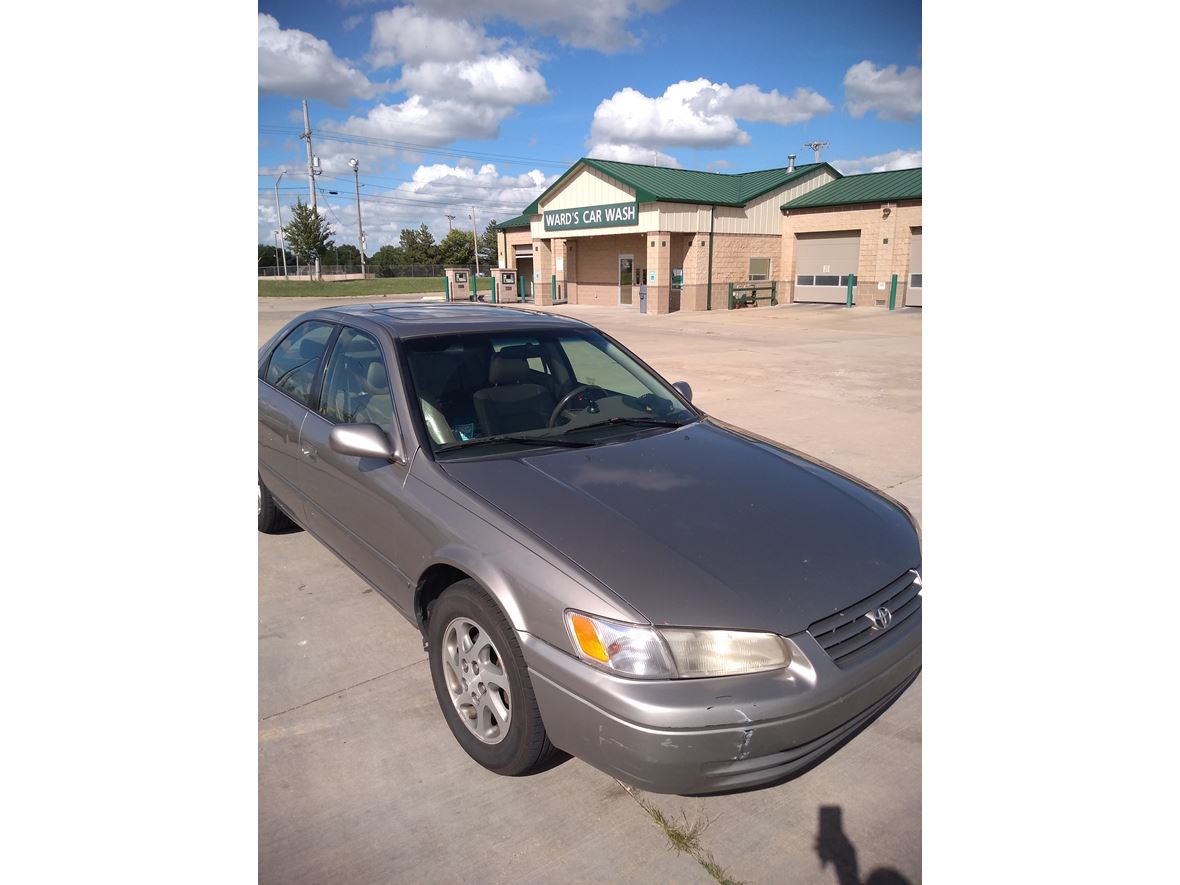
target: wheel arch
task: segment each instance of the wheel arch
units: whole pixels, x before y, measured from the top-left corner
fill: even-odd
[[[475,582],[496,604],[504,614],[514,629],[520,632],[527,632],[524,616],[517,598],[505,576],[475,552],[458,546],[449,546],[438,551],[419,577],[415,587],[413,609],[416,623],[426,643],[429,607],[449,587],[461,580],[469,579]]]

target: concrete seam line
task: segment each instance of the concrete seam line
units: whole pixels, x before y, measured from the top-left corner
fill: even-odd
[[[418,660],[346,687],[332,691],[322,696],[279,712],[270,714],[260,718],[258,722],[263,722],[302,708],[336,695],[396,673],[418,664],[428,662],[428,657]]]
[[[682,827],[667,818],[660,809],[643,799],[639,791],[615,778],[616,782],[645,812],[664,833],[670,843],[668,847],[678,854],[687,853],[715,880],[722,885],[745,885],[739,880],[732,879],[715,860],[713,854],[701,845],[700,836],[713,821],[704,815],[689,825],[686,813],[680,812],[686,826]]]

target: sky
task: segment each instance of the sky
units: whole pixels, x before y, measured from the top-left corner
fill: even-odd
[[[355,180],[348,159],[357,158],[367,255],[398,240],[401,229],[426,223],[439,240],[452,225],[483,230],[489,221],[514,217],[581,156],[721,172],[740,172],[786,166],[792,152],[800,165],[815,158],[806,142],[827,141],[820,157],[847,175],[921,165],[921,4],[917,2],[702,2],[691,0],[427,0],[398,5],[368,0],[260,3],[258,18],[258,242],[274,243],[277,177],[284,224],[296,199],[309,200],[301,99],[308,99],[313,147],[323,171],[316,179],[317,201],[339,244],[357,243]]]

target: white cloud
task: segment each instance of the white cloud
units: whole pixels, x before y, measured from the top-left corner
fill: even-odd
[[[922,150],[908,150],[898,149],[887,153],[850,160],[834,160],[830,163],[843,174],[850,175],[871,172],[878,172],[921,167],[922,163]]]
[[[347,31],[351,31],[366,21],[367,16],[363,14],[357,14],[347,17],[342,23],[342,28]]]
[[[320,128],[369,137],[408,142],[428,147],[441,147],[459,139],[493,139],[498,136],[501,123],[514,112],[509,106],[444,99],[438,100],[413,95],[405,101],[395,104],[378,103],[363,117],[353,116],[340,125],[326,120]]]
[[[614,53],[639,47],[639,36],[631,21],[649,13],[658,13],[672,4],[673,0],[583,0],[577,3],[566,0],[482,0],[478,4],[466,0],[416,0],[418,6],[452,18],[490,19],[499,18],[514,22],[524,28],[555,37],[562,43],[575,48],[592,49],[606,53]]]
[[[500,105],[533,104],[548,101],[549,95],[545,80],[537,70],[529,67],[516,57],[500,54],[455,62],[426,62],[416,66],[405,66],[397,87],[411,94],[429,97],[480,102]]]
[[[462,19],[466,17],[461,11],[453,18],[435,16],[412,6],[403,6],[374,15],[369,60],[376,67],[388,67],[400,64],[414,65],[430,61],[440,62],[461,61],[498,48],[504,41],[488,37],[481,28],[477,28]]]
[[[586,157],[647,165],[655,165],[678,168],[680,164],[676,158],[666,153],[651,148],[633,144],[610,143],[592,144],[587,150]]]
[[[401,229],[427,224],[437,240],[441,240],[448,231],[447,214],[456,215],[453,225],[469,231],[471,206],[475,206],[477,228],[481,235],[491,219],[503,221],[516,215],[557,179],[558,174],[547,174],[535,169],[516,175],[501,174],[493,163],[480,165],[463,158],[452,165],[442,163],[422,165],[415,169],[410,181],[391,189],[373,187],[362,189],[362,214],[369,254],[386,245],[397,245]],[[340,196],[320,198],[320,210],[332,227],[337,244],[356,243],[356,212],[351,183],[336,182]],[[259,242],[272,244],[275,213],[272,193],[259,195],[258,216]],[[285,220],[295,196],[283,194]]]
[[[915,119],[921,112],[921,68],[910,66],[899,72],[897,65],[880,68],[867,59],[849,68],[844,78],[845,96],[845,105],[852,117],[859,118],[871,110],[876,110],[879,119],[888,121],[905,122]]]
[[[766,93],[750,83],[735,88],[700,78],[692,81],[680,81],[669,86],[661,96],[649,97],[630,87],[624,88],[599,104],[592,120],[590,142],[598,146],[613,144],[653,147],[680,146],[699,148],[711,148],[749,144],[749,135],[738,126],[737,119],[788,124],[801,122],[831,110],[831,104],[820,94],[800,88],[790,98],[774,90]]]
[[[350,98],[373,98],[383,90],[382,86],[371,83],[365,75],[345,61],[336,57],[328,43],[304,31],[280,28],[278,21],[272,16],[260,13],[258,17],[259,37],[259,89],[299,98],[319,99],[340,107],[346,107]]]
[[[407,94],[406,101],[394,104],[378,104],[364,117],[354,117],[338,127],[346,132],[415,143],[433,147],[445,145],[457,139],[492,139],[498,137],[501,123],[514,113],[514,106],[544,102],[550,98],[545,79],[537,69],[540,57],[533,51],[487,35],[482,27],[425,11],[414,6],[404,6],[375,14],[368,58],[376,67],[400,67],[400,78],[394,86]]]

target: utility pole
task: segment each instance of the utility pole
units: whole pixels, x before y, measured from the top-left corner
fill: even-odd
[[[471,217],[472,222],[473,242],[475,255],[476,271],[476,276],[479,276],[480,270],[478,248],[479,248],[478,239],[476,232],[476,224],[475,207],[471,206]]]
[[[276,259],[275,263],[276,275],[278,268],[278,258],[280,230],[276,229],[274,232],[276,249]]]
[[[285,253],[285,238],[282,233],[281,206],[279,196],[279,183],[287,170],[283,169],[280,173],[275,184],[276,210],[278,221],[280,240],[282,247],[282,265],[284,278],[287,278],[287,269]],[[278,265],[276,261],[276,273]]]
[[[309,192],[312,209],[318,216],[318,209],[314,182],[315,176],[321,173],[318,157],[313,157],[312,141],[308,107],[308,103],[305,98],[302,102],[302,107],[305,126],[305,131],[299,137],[306,141],[306,147],[308,170]],[[318,279],[320,275],[319,270],[320,266],[318,253],[315,260],[314,278]]]
[[[361,211],[361,206],[359,198],[359,161],[355,158],[350,158],[349,163],[354,172],[354,181],[356,189],[357,222],[358,238],[358,246],[360,247],[362,278],[365,278],[366,271],[365,248]]]
[[[444,216],[448,219],[448,233],[453,229],[452,221],[458,216],[448,214]]]
[[[820,163],[820,149],[829,146],[829,142],[823,141],[814,141],[812,142],[806,143],[802,146],[812,149],[814,152],[814,159],[816,163]]]

